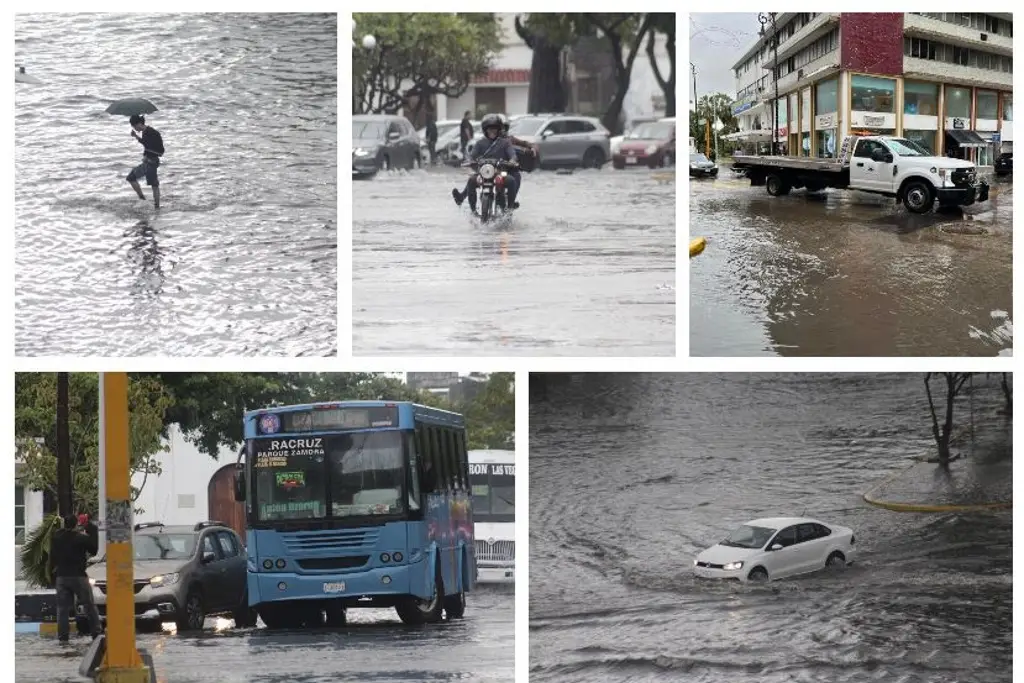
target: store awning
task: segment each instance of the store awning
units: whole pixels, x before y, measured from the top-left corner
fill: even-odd
[[[744,141],[770,141],[771,137],[771,132],[767,130],[747,130],[745,131],[740,131],[723,136],[723,139],[733,141],[731,140]]]
[[[952,138],[961,148],[981,148],[989,146],[989,143],[972,130],[956,129],[946,130],[946,134]]]

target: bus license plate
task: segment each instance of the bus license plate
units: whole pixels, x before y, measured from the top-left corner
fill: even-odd
[[[345,591],[345,582],[334,582],[332,583],[323,583],[323,591],[326,593],[337,593]]]

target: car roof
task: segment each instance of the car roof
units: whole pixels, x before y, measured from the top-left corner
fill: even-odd
[[[749,526],[757,526],[777,529],[781,529],[790,526],[803,523],[809,523],[820,524],[824,526],[830,526],[816,519],[803,517],[772,517],[770,518],[759,518],[745,523]]]

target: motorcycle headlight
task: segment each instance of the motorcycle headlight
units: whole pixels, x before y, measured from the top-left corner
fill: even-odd
[[[484,164],[480,166],[479,173],[481,177],[487,180],[491,179],[495,176],[496,170],[494,166],[490,164]]]

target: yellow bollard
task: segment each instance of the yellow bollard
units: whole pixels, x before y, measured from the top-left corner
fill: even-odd
[[[703,252],[706,246],[706,239],[702,237],[691,239],[689,249],[689,253],[690,259],[698,255]]]
[[[128,383],[127,373],[100,373],[100,420],[101,444],[105,457],[105,470],[99,474],[106,480],[106,548],[107,580],[107,629],[104,659],[95,679],[101,683],[150,683],[150,670],[143,663],[136,647],[134,596],[133,586],[132,513],[130,490]]]

